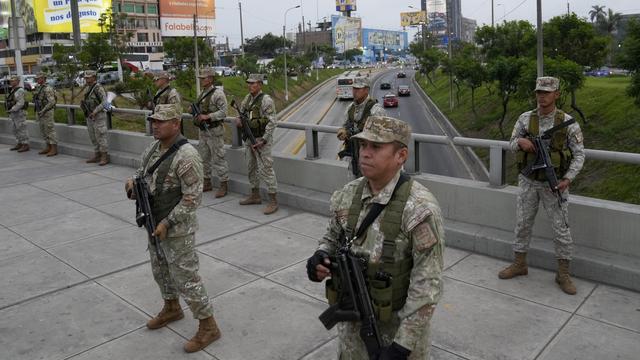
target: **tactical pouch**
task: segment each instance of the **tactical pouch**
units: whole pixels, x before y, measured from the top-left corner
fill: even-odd
[[[370,294],[375,315],[378,320],[382,322],[387,322],[391,320],[392,308],[392,299],[393,289],[391,285],[386,281],[374,280],[370,280]]]

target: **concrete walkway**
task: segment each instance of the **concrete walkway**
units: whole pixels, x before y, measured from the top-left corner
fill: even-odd
[[[217,200],[208,192],[198,212],[200,227],[197,237],[202,276],[211,295],[223,336],[203,352],[186,355],[181,346],[196,331],[197,323],[189,316],[162,330],[148,331],[144,323],[160,309],[162,302],[150,271],[143,230],[134,225],[134,204],[124,197],[123,181],[134,169],[109,165],[105,167],[84,164],[83,159],[62,155],[51,158],[36,155],[36,151],[20,154],[9,151],[8,145],[0,145],[0,338],[0,359],[14,360],[25,359],[208,359],[231,360],[274,359],[335,359],[335,332],[327,332],[316,317],[325,309],[322,286],[307,281],[304,266],[326,226],[327,218],[285,207],[273,215],[264,217],[259,206],[239,207],[237,193]],[[495,275],[505,262],[448,247],[446,252],[445,295],[436,311],[433,327],[433,359],[635,359],[640,355],[640,294],[577,279],[578,296],[565,296],[555,285],[553,272],[534,269],[524,278],[501,282]]]

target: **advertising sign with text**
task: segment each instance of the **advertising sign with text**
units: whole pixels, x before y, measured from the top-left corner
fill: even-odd
[[[348,50],[362,47],[361,40],[361,18],[335,16],[332,16],[333,42],[333,46],[336,50],[337,53],[343,53]]]
[[[193,36],[194,32],[194,23],[193,16],[196,15],[197,36],[210,36],[214,34],[215,12],[215,0],[159,0],[159,6],[161,30],[162,36]]]
[[[111,8],[112,4],[112,0],[29,0],[24,3],[33,3],[33,8],[32,13],[37,23],[37,31],[45,33],[69,33],[73,32],[72,25],[70,1],[77,1],[79,13],[81,31],[84,33],[101,32],[99,21],[101,15]],[[28,27],[30,18],[28,11],[25,15],[25,22]]]

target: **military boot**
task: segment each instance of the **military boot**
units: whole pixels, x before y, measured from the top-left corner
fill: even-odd
[[[201,319],[199,323],[199,328],[197,332],[194,337],[189,340],[184,346],[184,350],[188,353],[191,353],[199,351],[203,349],[213,342],[217,340],[221,337],[221,333],[212,315],[205,319]]]
[[[555,281],[563,291],[567,294],[571,295],[575,295],[577,292],[575,285],[572,282],[569,273],[569,269],[570,261],[566,259],[558,259],[558,270]]]
[[[203,192],[207,192],[212,191],[212,186],[211,179],[209,178],[204,178],[203,185]]]
[[[220,185],[215,195],[215,198],[219,198],[223,197],[227,194],[228,188],[228,181],[222,181],[221,180]]]
[[[263,211],[263,214],[268,215],[273,213],[277,211],[278,209],[278,203],[276,197],[276,193],[269,193],[269,202]]]
[[[14,151],[18,150],[21,146],[23,144],[17,143],[14,147],[10,148],[10,151]]]
[[[513,263],[504,269],[500,271],[498,275],[500,279],[510,279],[519,276],[528,274],[528,269],[526,261],[526,253],[515,252],[515,259]]]
[[[86,163],[97,163],[99,161],[101,152],[95,152],[93,157],[86,160]]]
[[[51,147],[51,144],[47,144],[47,146],[37,153],[40,155],[44,155],[46,154],[50,151]]]
[[[47,157],[56,156],[58,154],[57,149],[57,144],[51,144],[51,147],[49,151],[46,155]]]
[[[240,201],[239,204],[242,205],[261,204],[262,200],[261,202],[260,190],[256,188],[251,190],[252,191],[250,195],[246,198]]]
[[[99,166],[103,166],[109,163],[110,161],[109,156],[107,152],[101,152],[100,155],[100,160],[98,164]]]
[[[30,150],[30,148],[29,144],[22,144],[20,148],[16,150],[18,151],[16,152],[25,152]]]
[[[174,299],[170,300],[165,300],[165,303],[162,309],[154,318],[150,319],[147,323],[147,328],[154,330],[165,326],[171,322],[179,320],[183,318],[184,314],[180,306],[178,299]]]

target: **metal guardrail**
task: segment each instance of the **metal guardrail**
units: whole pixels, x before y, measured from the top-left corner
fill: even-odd
[[[457,136],[451,137],[440,135],[417,134],[413,133],[409,148],[410,154],[413,154],[405,165],[406,170],[411,173],[420,173],[419,150],[420,144],[425,143],[483,148],[488,148],[490,152],[489,161],[489,185],[494,186],[504,186],[506,182],[506,153],[509,149],[509,143],[505,141],[461,137]],[[305,135],[307,160],[314,160],[319,158],[318,133],[337,133],[339,127],[323,125],[286,122],[281,122],[276,125],[281,128],[305,131]],[[590,159],[613,162],[640,165],[640,154],[590,149],[585,149],[586,157]],[[225,122],[231,124],[232,138],[232,148],[238,148],[242,146],[242,132],[235,126],[234,117],[227,117]],[[57,108],[67,109],[67,125],[75,125],[75,112],[80,110],[80,105],[58,104]],[[119,108],[113,108],[113,113],[122,113],[142,115],[146,118],[152,111],[146,110]],[[146,134],[151,135],[150,122],[145,122]],[[182,113],[183,120],[191,120],[192,116],[188,113]],[[108,128],[112,129],[111,118],[112,114],[108,113]]]

